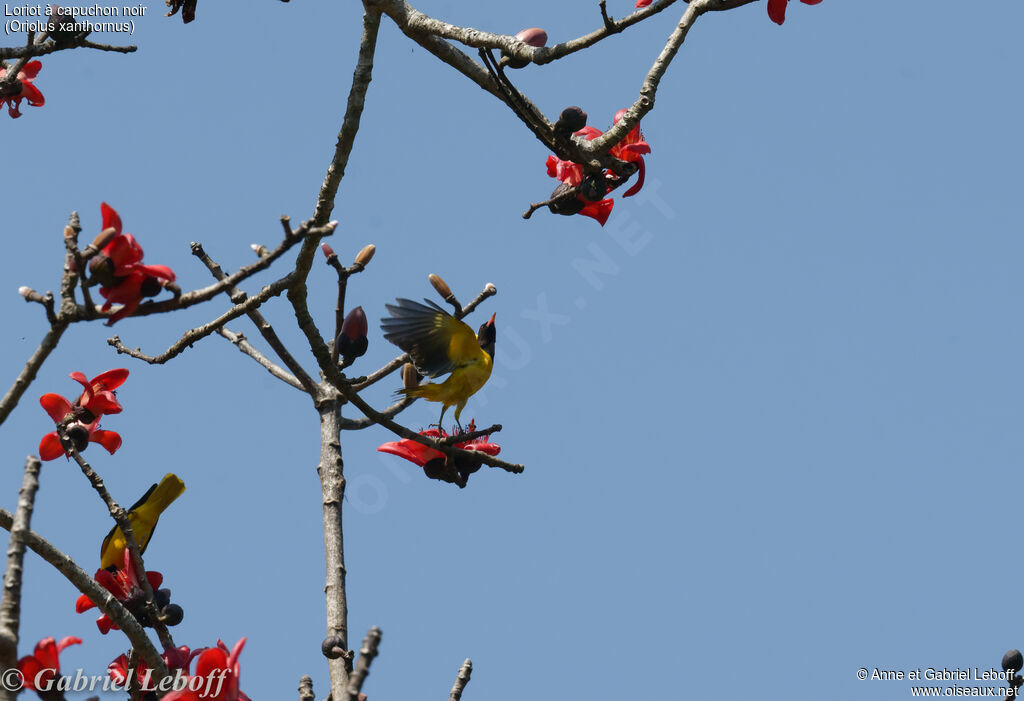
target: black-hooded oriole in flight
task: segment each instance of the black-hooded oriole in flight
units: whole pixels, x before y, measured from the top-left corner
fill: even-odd
[[[461,413],[469,398],[487,382],[491,373],[496,341],[495,315],[481,325],[477,334],[466,324],[429,300],[425,300],[426,305],[407,299],[399,298],[396,305],[386,305],[391,317],[382,319],[381,324],[385,338],[407,353],[420,373],[432,378],[448,373],[449,377],[442,383],[428,383],[398,391],[408,397],[418,397],[442,404],[439,426],[447,409],[455,405],[455,419],[458,426]]]
[[[152,485],[147,491],[129,510],[129,522],[141,552],[145,551],[151,538],[161,513],[186,490],[182,480],[173,474],[167,473],[159,484]],[[101,567],[105,569],[116,569],[124,567],[124,552],[127,547],[125,537],[119,526],[115,525],[104,539],[101,548]]]

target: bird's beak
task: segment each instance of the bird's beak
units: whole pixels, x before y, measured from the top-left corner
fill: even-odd
[[[493,313],[490,319],[487,323],[487,325],[492,326],[494,326],[496,313],[497,312]]]

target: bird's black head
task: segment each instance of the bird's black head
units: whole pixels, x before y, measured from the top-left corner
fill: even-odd
[[[493,359],[495,352],[496,331],[495,324],[495,314],[492,314],[492,317],[485,323],[480,326],[477,335],[478,341],[481,348]]]

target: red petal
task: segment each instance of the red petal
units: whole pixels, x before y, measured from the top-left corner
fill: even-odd
[[[636,3],[635,7],[638,8],[642,8],[647,6],[651,4],[652,0],[637,0]]]
[[[23,80],[22,85],[21,97],[27,100],[30,105],[35,106],[43,106],[45,103],[45,99],[43,95],[35,85],[30,82],[24,81]]]
[[[81,405],[87,408],[97,416],[102,415],[116,414],[121,412],[123,408],[116,399],[111,392],[103,392],[97,394],[91,398],[81,402]]]
[[[59,423],[63,421],[66,416],[72,412],[72,408],[70,403],[67,399],[60,395],[52,393],[48,393],[40,396],[40,404],[55,423]]]
[[[226,669],[228,666],[228,654],[223,650],[219,648],[208,648],[200,654],[196,663],[195,677],[206,677],[220,669]]]
[[[149,582],[151,586],[154,590],[158,589],[162,583],[163,579],[162,573],[155,571],[146,571],[146,577]]]
[[[556,177],[557,167],[559,159],[553,155],[549,155],[546,160],[547,174],[551,177]]]
[[[28,80],[30,81],[35,79],[41,67],[41,62],[37,60],[28,62],[18,73],[18,78],[22,80]]]
[[[788,0],[768,0],[767,9],[770,19],[778,25],[782,25],[785,20],[785,14]]]
[[[638,161],[638,172],[636,181],[628,190],[623,193],[623,197],[629,197],[635,195],[642,187],[645,181],[645,165],[643,160],[641,157]]]
[[[86,594],[80,595],[76,601],[75,607],[76,613],[80,614],[97,606]]]
[[[102,224],[102,228],[105,229],[113,227],[119,235],[122,230],[122,223],[118,213],[110,206],[106,202],[101,203]],[[110,247],[114,242],[112,241],[104,250]]]
[[[39,446],[39,452],[40,458],[44,461],[53,460],[62,456],[67,455],[61,445],[56,431],[44,435]]]
[[[801,0],[804,4],[813,5],[819,4],[822,0]]]
[[[72,645],[78,644],[82,644],[82,640],[80,638],[73,636],[67,636],[57,643],[57,649],[58,653],[68,647]]]
[[[597,202],[588,202],[578,214],[590,217],[595,219],[603,226],[604,226],[613,208],[614,200],[608,199]]]
[[[39,641],[35,647],[34,652],[34,656],[44,667],[59,668],[58,650],[54,637],[48,637]]]
[[[586,136],[587,140],[592,140],[602,135],[602,131],[594,127],[590,126],[586,126],[573,134],[580,136]]]
[[[106,614],[97,619],[97,626],[101,633],[105,635],[112,629],[119,629]]]
[[[35,681],[40,672],[44,671],[44,666],[33,656],[25,656],[18,661],[18,668],[24,681],[24,689],[29,690],[35,690]]]
[[[434,449],[430,448],[410,439],[404,439],[398,442],[388,442],[378,447],[377,451],[393,454],[415,463],[421,467],[426,464],[429,460],[439,457],[444,459],[444,454]]]
[[[124,368],[119,368],[106,371],[94,377],[91,381],[92,386],[98,391],[115,389],[125,382],[129,374],[128,370]]]
[[[149,265],[135,264],[132,268],[136,271],[142,272],[147,275],[161,279],[172,283],[176,278],[175,274],[172,269],[167,266],[161,265]]]
[[[115,432],[97,429],[90,434],[90,442],[98,443],[104,447],[110,454],[114,454],[121,446],[122,440],[119,434]]]

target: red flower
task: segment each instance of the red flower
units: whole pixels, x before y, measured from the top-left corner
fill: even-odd
[[[182,670],[187,674],[192,659],[200,653],[202,649],[191,651],[186,645],[177,648],[167,649],[161,656],[169,671]],[[123,686],[128,678],[128,656],[122,653],[108,665],[108,676],[119,685]],[[149,673],[149,667],[141,659],[136,666],[134,678],[146,683]],[[149,686],[154,682],[150,681]]]
[[[638,123],[621,141],[609,150],[610,155],[624,161],[636,163],[638,167],[637,180],[635,184],[623,193],[623,197],[628,197],[637,193],[643,186],[645,179],[645,167],[643,155],[651,153],[651,147],[644,139]],[[617,123],[625,114],[627,110],[621,109],[615,114],[613,122]]]
[[[141,586],[137,571],[131,559],[129,551],[125,549],[125,566],[112,572],[102,568],[94,574],[94,579],[105,588],[120,602],[140,619],[140,623],[146,625]],[[75,608],[77,613],[82,613],[98,606],[87,595],[81,594],[76,601]],[[99,630],[104,635],[112,629],[119,629],[107,615],[103,614],[96,621]],[[153,591],[158,590],[163,581],[162,573],[147,570],[146,577]]]
[[[7,102],[9,113],[13,119],[22,116],[19,108],[22,100],[26,100],[30,106],[42,106],[45,102],[44,96],[32,82],[41,68],[41,61],[30,61],[18,73],[14,85],[20,85],[20,90],[12,94],[5,94],[6,90],[0,93],[0,107]],[[0,67],[0,82],[4,80],[7,69]]]
[[[618,143],[609,150],[609,154],[620,160],[637,163],[637,182],[622,195],[626,197],[636,194],[644,184],[645,176],[645,164],[642,156],[651,152],[650,145],[645,141],[638,124]],[[579,214],[593,218],[603,226],[611,213],[614,203],[612,199],[589,200],[578,192],[575,199],[563,200],[548,208],[555,212],[564,215]],[[553,155],[549,155],[546,162],[548,175],[571,187],[579,186],[584,179],[582,166],[574,162],[560,159]],[[592,140],[602,135],[601,131],[591,126],[586,126],[573,134]],[[615,116],[614,121],[618,122],[627,110],[620,110]],[[601,175],[606,178],[612,175],[609,170]],[[551,199],[558,200],[557,188]]]
[[[58,643],[53,637],[44,638],[35,647],[34,654],[21,658],[18,662],[18,669],[24,681],[24,689],[38,691],[39,687],[47,688],[60,671],[59,653],[69,646],[82,643],[82,639],[72,636],[67,636]]]
[[[113,304],[122,304],[121,308],[108,319],[107,326],[133,313],[143,298],[154,296],[167,284],[177,279],[174,273],[168,266],[142,264],[143,250],[132,234],[122,234],[122,222],[117,212],[105,203],[101,203],[103,230],[114,229],[115,236],[90,262],[89,266],[93,279],[101,284],[100,293],[106,301],[101,310],[107,313]]]
[[[246,637],[237,642],[230,652],[222,640],[218,640],[217,647],[204,649],[198,656],[195,675],[188,678],[186,688],[172,692],[163,697],[163,701],[250,701],[249,697],[239,690],[240,667],[238,658],[246,642]]]
[[[453,467],[447,463],[445,454],[411,439],[402,439],[401,441],[385,443],[378,447],[378,451],[396,455],[421,466],[428,477],[456,483],[464,487],[468,476],[479,469],[481,463],[459,456],[455,458]],[[483,436],[467,441],[454,443],[454,447],[469,451],[477,451],[493,456],[500,454],[500,446],[489,441],[489,436]],[[438,429],[420,431],[420,435],[436,439],[446,438],[450,434]],[[471,421],[468,426],[469,433],[475,431],[475,422]]]
[[[50,393],[44,394],[40,399],[40,404],[57,425],[69,420],[65,432],[80,452],[91,442],[99,443],[112,454],[121,446],[121,437],[115,432],[99,429],[99,419],[105,414],[115,414],[123,411],[113,391],[125,381],[129,373],[127,369],[122,368],[104,372],[90,380],[81,372],[72,372],[69,377],[83,385],[84,392],[73,404],[61,395]],[[63,455],[68,456],[60,442],[57,432],[53,431],[43,436],[39,448],[40,457],[45,461],[55,459]]]
[[[637,0],[635,6],[637,8],[642,8],[647,6],[651,4],[652,0]]]
[[[770,19],[778,25],[782,25],[785,20],[785,16],[788,0],[768,0],[767,9]],[[801,0],[804,4],[813,5],[819,4],[822,0]]]

